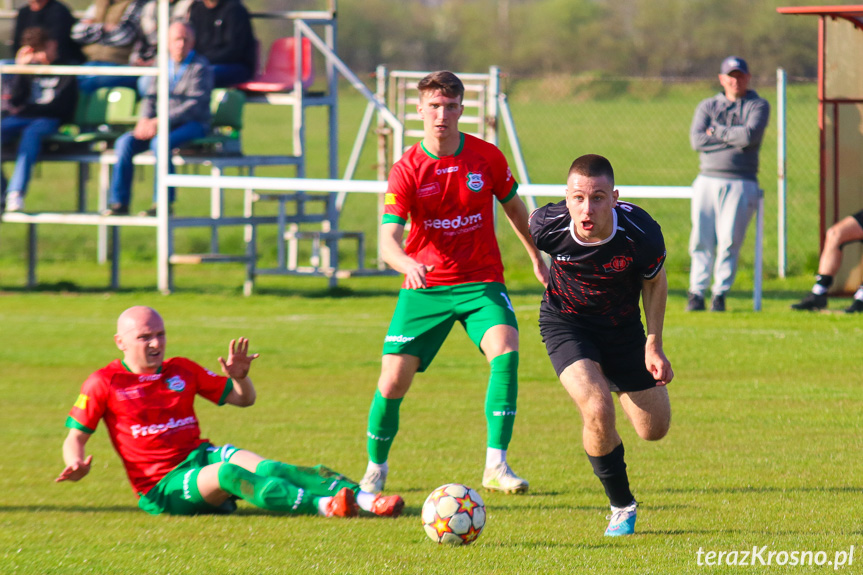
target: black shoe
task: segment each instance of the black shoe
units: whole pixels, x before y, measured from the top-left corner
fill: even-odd
[[[693,293],[688,293],[688,303],[685,311],[705,311],[705,301],[703,296]]]
[[[114,216],[129,215],[129,206],[121,203],[113,203],[108,206],[108,208],[102,212],[102,216]]]
[[[725,294],[718,294],[713,296],[711,303],[711,312],[726,312],[725,298]]]
[[[863,301],[855,298],[849,307],[845,309],[845,313],[851,314],[852,313],[858,313],[863,312]]]
[[[157,205],[153,204],[149,209],[139,212],[138,216],[153,217],[157,216]],[[168,215],[173,215],[173,206],[169,204],[168,211]]]
[[[820,295],[809,292],[800,302],[791,305],[791,309],[798,310],[819,310],[827,308],[827,298],[826,294],[820,294]]]

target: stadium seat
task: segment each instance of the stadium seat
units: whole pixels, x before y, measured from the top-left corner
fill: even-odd
[[[239,89],[250,92],[289,92],[293,90],[296,76],[295,61],[295,37],[284,37],[276,39],[270,47],[264,71],[252,80],[237,86]],[[301,43],[302,47],[302,85],[304,90],[308,90],[314,81],[314,70],[312,62],[312,52],[311,41],[307,38],[303,38]]]
[[[181,149],[182,153],[203,153],[236,154],[241,153],[240,144],[240,135],[243,125],[243,110],[246,98],[244,94],[238,90],[221,88],[213,90],[211,97],[211,133],[207,136],[190,141],[184,144]]]
[[[103,87],[89,94],[80,93],[73,123],[62,125],[58,133],[45,138],[45,142],[53,152],[60,148],[78,145],[87,145],[99,142],[113,141],[136,123],[135,110],[137,96],[134,89],[123,87]]]

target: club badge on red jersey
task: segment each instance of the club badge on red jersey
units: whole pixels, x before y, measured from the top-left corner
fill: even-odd
[[[479,192],[483,188],[484,184],[483,178],[481,173],[468,172],[467,177],[467,185],[470,190],[474,192]]]
[[[181,392],[186,388],[186,383],[180,376],[175,376],[168,379],[166,383],[169,389],[176,392]]]

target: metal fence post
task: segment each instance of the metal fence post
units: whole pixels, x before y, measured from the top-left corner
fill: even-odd
[[[786,121],[787,117],[786,100],[786,86],[787,80],[786,73],[783,68],[777,68],[777,201],[777,224],[778,230],[777,243],[778,275],[781,279],[786,277],[787,267],[787,224],[786,217],[787,195],[787,179],[786,175],[787,161],[787,140]]]

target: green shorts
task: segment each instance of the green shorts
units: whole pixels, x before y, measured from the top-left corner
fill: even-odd
[[[139,494],[139,508],[153,515],[168,513],[173,515],[226,514],[236,510],[235,497],[230,497],[221,506],[213,506],[204,500],[197,488],[197,477],[203,467],[214,463],[227,462],[239,449],[229,444],[219,447],[204,443],[189,454],[185,460],[173,469],[145,494]]]
[[[483,336],[489,328],[498,325],[506,325],[518,329],[516,317],[505,286],[497,282],[485,282],[433,287],[424,289],[401,289],[396,307],[384,341],[383,354],[406,354],[420,357],[419,372],[423,371],[429,366],[445,340],[456,320],[462,324],[471,340],[479,347]]]

